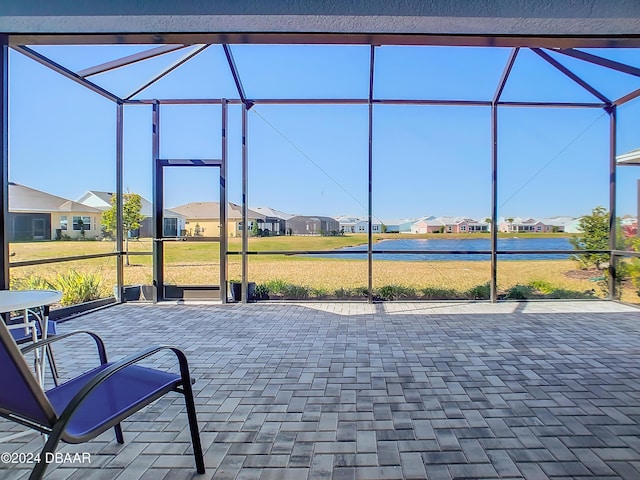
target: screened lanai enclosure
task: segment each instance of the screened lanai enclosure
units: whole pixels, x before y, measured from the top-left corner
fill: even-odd
[[[183,44],[45,45],[8,42],[3,52],[4,75],[8,75],[9,125],[8,185],[4,196],[5,251],[3,288],[32,288],[43,285],[91,284],[97,299],[123,298],[126,286],[142,286],[141,299],[300,300],[515,300],[536,298],[609,299],[637,303],[640,271],[637,249],[638,172],[633,151],[639,147],[640,50],[633,48],[591,48],[508,46],[245,44]],[[70,305],[87,299],[70,298]]]

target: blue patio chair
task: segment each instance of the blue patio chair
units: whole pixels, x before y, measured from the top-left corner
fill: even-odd
[[[104,343],[96,334],[86,331],[79,331],[60,335],[28,345],[20,350],[4,323],[0,323],[0,416],[47,435],[48,437],[29,478],[35,480],[42,478],[48,465],[47,460],[51,458],[60,441],[75,444],[87,442],[109,429],[114,427],[117,442],[123,444],[124,440],[120,422],[169,392],[174,391],[184,395],[197,473],[205,473],[205,469],[187,358],[182,351],[176,348],[163,346],[151,347],[137,354],[113,363],[108,362]],[[38,384],[23,355],[52,343],[79,334],[90,335],[96,344],[100,361],[99,366],[45,392]],[[176,355],[180,370],[180,375],[137,365],[142,360],[164,350],[170,350]]]

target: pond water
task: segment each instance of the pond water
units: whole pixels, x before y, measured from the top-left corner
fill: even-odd
[[[373,255],[374,260],[418,261],[437,260],[482,261],[490,260],[490,254],[472,254],[468,253],[454,254],[429,254],[428,251],[490,251],[490,238],[484,237],[482,238],[444,239],[393,239],[383,240],[373,245],[374,252],[391,250],[402,251],[425,251],[425,253],[415,254],[382,253]],[[574,250],[567,238],[508,238],[506,239],[498,239],[498,250],[510,251],[529,250]],[[570,254],[511,254],[499,255],[499,260],[535,260],[570,259]],[[367,245],[340,248],[335,251],[352,252],[354,254],[338,254],[314,255],[314,257],[327,258],[366,259]]]

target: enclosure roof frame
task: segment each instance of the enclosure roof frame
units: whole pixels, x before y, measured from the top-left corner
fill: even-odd
[[[480,36],[445,37],[437,36],[392,36],[376,34],[368,37],[340,35],[335,38],[331,35],[256,34],[244,36],[206,34],[196,36],[179,34],[162,36],[162,45],[98,65],[74,72],[24,44],[29,39],[32,46],[52,37],[11,35],[7,37],[7,46],[115,103],[121,113],[124,105],[153,105],[155,111],[163,104],[218,104],[226,108],[226,104],[241,104],[243,108],[243,142],[246,137],[246,114],[255,104],[272,105],[367,105],[369,109],[369,223],[368,239],[369,302],[373,301],[372,296],[372,185],[372,118],[374,105],[471,106],[490,107],[492,112],[492,143],[494,147],[492,174],[492,260],[491,301],[496,301],[497,237],[496,182],[497,107],[603,108],[611,118],[610,148],[610,213],[615,216],[615,130],[616,107],[640,96],[640,88],[613,101],[580,77],[550,53],[560,54],[624,74],[640,77],[640,68],[628,65],[575,49],[574,47],[606,45],[610,47],[629,46],[640,47],[640,37],[628,36],[603,38],[589,37],[587,43],[575,38],[556,37],[552,38]],[[370,45],[369,82],[368,97],[347,99],[295,98],[271,98],[255,99],[248,96],[242,81],[242,75],[236,64],[230,43],[263,43],[268,37],[270,43],[362,45]],[[477,100],[405,99],[375,98],[373,89],[375,76],[374,59],[376,48],[384,45],[426,45],[512,47],[511,52],[492,98]],[[228,67],[236,87],[238,98],[222,99],[136,99],[132,98],[193,58],[214,43],[220,45],[224,51]],[[527,48],[590,94],[597,98],[600,102],[560,102],[502,101],[501,97],[509,79],[521,48]],[[175,61],[127,97],[122,98],[91,81],[87,77],[126,66],[195,45],[194,50]],[[82,41],[86,44],[105,36],[56,36],[54,44],[67,44]],[[243,265],[243,300],[247,302],[247,256],[252,253],[243,245],[242,257]],[[110,41],[119,44],[139,42],[142,37],[126,35]],[[118,252],[118,288],[122,287],[122,247]],[[243,179],[243,224],[246,224],[246,185]],[[615,285],[610,281],[609,300],[615,299]],[[246,150],[243,143],[243,176],[246,176]],[[118,129],[119,143],[122,138],[122,125],[119,121]],[[3,267],[7,279],[10,265],[7,261]],[[243,242],[245,246],[248,231],[243,229]],[[8,238],[3,245],[5,256],[8,249]],[[176,45],[165,43],[166,39],[175,39]],[[122,159],[120,154],[117,162],[121,169]],[[120,185],[117,189],[120,197],[122,190]],[[6,217],[7,207],[6,202],[3,209]],[[615,246],[615,237],[609,242]],[[117,182],[123,182],[120,174]],[[220,42],[209,42],[216,38]],[[9,161],[5,155],[4,164]],[[613,246],[609,252],[614,255]]]

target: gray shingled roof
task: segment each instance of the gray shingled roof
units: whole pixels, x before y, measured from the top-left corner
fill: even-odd
[[[219,202],[193,202],[172,208],[172,210],[184,216],[188,219],[218,219],[220,206]],[[229,201],[228,208],[228,219],[242,219],[242,207]],[[249,209],[248,212],[248,217],[251,219],[265,219],[265,215]]]
[[[111,197],[116,193],[109,192],[90,190],[78,199],[78,202],[83,203],[87,201],[90,195],[92,195],[98,198],[104,202],[104,206],[100,207],[96,207],[100,210],[106,210],[111,208]],[[141,196],[141,214],[147,217],[151,217],[153,214],[153,204],[145,198]],[[164,209],[163,212],[164,217],[170,217],[183,216],[179,213],[170,209]]]
[[[287,220],[293,217],[295,215],[290,214],[268,207],[254,207],[253,210],[268,217],[273,217],[282,219]]]
[[[99,209],[76,202],[19,184],[13,182],[9,182],[9,212],[73,212],[102,213]]]

